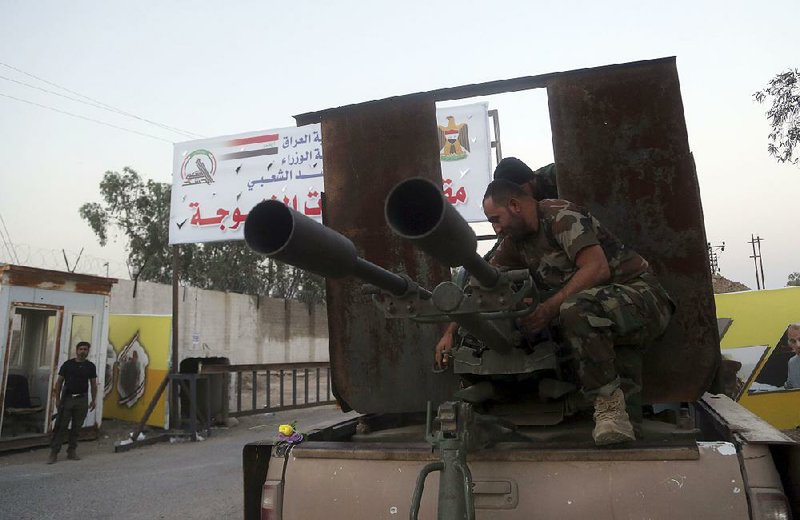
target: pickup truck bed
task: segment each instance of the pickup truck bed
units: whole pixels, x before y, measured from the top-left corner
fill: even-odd
[[[751,514],[750,502],[774,499],[782,493],[781,479],[773,463],[768,444],[737,445],[735,439],[720,435],[723,419],[716,415],[720,409],[734,416],[739,408],[725,397],[707,396],[714,406],[703,403],[695,407],[694,417],[703,429],[654,421],[645,421],[642,440],[617,449],[595,449],[590,438],[591,420],[575,420],[556,426],[519,428],[519,432],[530,442],[502,442],[467,456],[473,477],[476,513],[478,519],[507,519],[548,518],[690,518],[707,519],[760,518]],[[423,466],[440,458],[423,439],[424,427],[415,416],[365,416],[310,434],[307,441],[292,448],[284,458],[273,450],[265,481],[280,486],[283,520],[302,519],[407,518],[416,479]],[[437,474],[428,477],[421,505],[419,518],[436,518]],[[791,445],[791,440],[771,428],[761,433],[770,436],[770,441]],[[755,420],[748,434],[759,436]]]

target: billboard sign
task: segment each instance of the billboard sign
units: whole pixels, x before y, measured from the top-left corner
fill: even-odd
[[[260,131],[178,143],[174,147],[172,192],[169,229],[169,244],[242,240],[244,222],[251,208],[263,200],[276,199],[312,218],[321,221],[321,195],[324,189],[323,179],[322,132],[319,124]],[[436,109],[444,195],[466,219],[473,222],[485,220],[481,205],[482,194],[491,177],[490,145],[487,103]]]

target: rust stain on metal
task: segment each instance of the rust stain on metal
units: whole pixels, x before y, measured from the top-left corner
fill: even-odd
[[[109,295],[112,287],[118,280],[114,278],[106,278],[80,274],[13,265],[1,265],[0,270],[0,278],[8,285],[65,291],[89,294]]]

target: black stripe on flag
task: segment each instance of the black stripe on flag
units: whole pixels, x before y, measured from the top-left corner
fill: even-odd
[[[272,155],[277,154],[279,148],[275,147],[268,148],[255,150],[243,151],[225,154],[221,156],[221,161],[237,159],[242,159],[266,155]]]

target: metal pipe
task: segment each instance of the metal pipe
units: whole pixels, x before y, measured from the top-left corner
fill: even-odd
[[[398,296],[405,294],[409,288],[409,284],[406,279],[382,268],[358,256],[354,266],[353,276],[354,276],[366,282],[381,288]],[[422,293],[429,293],[426,289]]]
[[[466,520],[475,520],[473,489],[473,483],[471,471],[466,463],[462,463],[458,460],[454,464],[455,469],[461,472],[463,479],[463,493],[465,505]]]
[[[469,272],[482,286],[490,288],[496,285],[500,277],[500,272],[477,254],[477,237],[466,221],[445,198],[439,186],[426,178],[418,177],[403,181],[395,186],[388,195],[385,206],[385,215],[387,223],[395,234],[411,241],[422,250],[451,267],[464,266]]]
[[[171,322],[172,334],[170,373],[175,374],[179,373],[179,354],[180,350],[179,337],[179,290],[180,268],[180,252],[179,245],[173,245],[172,294],[172,318]],[[169,391],[169,408],[170,428],[180,427],[181,416],[179,408],[180,404],[178,394],[177,384],[171,383]],[[135,287],[138,282],[139,270],[136,277]]]

